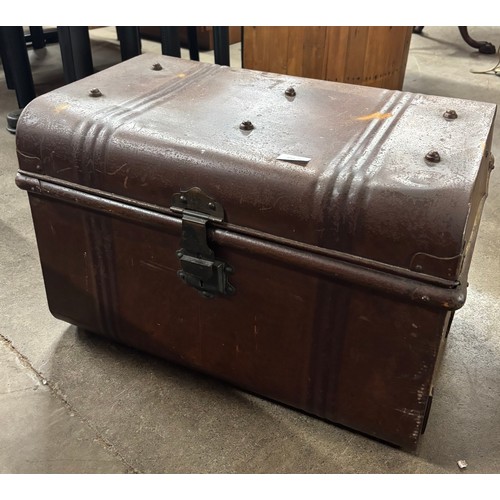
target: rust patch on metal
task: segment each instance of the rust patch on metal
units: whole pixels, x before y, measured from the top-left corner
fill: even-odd
[[[65,110],[70,107],[69,103],[63,103],[58,105],[54,108],[54,112],[56,113],[59,113]]]
[[[389,118],[393,116],[392,113],[386,113],[376,112],[371,114],[362,116],[356,118],[356,120],[361,121],[367,121],[375,119],[379,119],[381,120]]]

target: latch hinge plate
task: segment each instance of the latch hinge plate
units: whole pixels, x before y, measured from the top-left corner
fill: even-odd
[[[181,248],[175,253],[180,261],[182,269],[178,271],[178,275],[186,284],[195,288],[205,297],[213,297],[217,295],[233,295],[236,289],[228,282],[228,274],[233,272],[232,268],[224,262],[216,259],[213,249],[209,246],[207,236],[207,224],[211,222],[222,222],[224,218],[224,210],[221,204],[211,198],[198,188],[194,187],[186,191],[182,191],[173,195],[171,210],[182,215],[182,227]]]

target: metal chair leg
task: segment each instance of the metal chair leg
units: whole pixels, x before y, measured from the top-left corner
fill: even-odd
[[[124,61],[141,54],[141,44],[140,40],[139,27],[133,26],[117,26],[116,29],[118,38],[120,42],[120,45],[122,61]]]
[[[480,53],[487,54],[495,54],[496,50],[495,46],[489,42],[485,41],[476,41],[469,35],[467,26],[459,26],[458,28],[463,39],[468,45],[479,50]]]
[[[225,26],[223,27],[219,27],[213,26],[214,46],[214,51],[215,63],[217,64],[229,66],[230,64],[229,37],[229,27]]]
[[[23,28],[19,26],[0,27],[0,44],[2,47],[2,58],[4,62],[4,68],[8,68],[9,80],[16,92],[19,107],[22,108],[28,104],[36,96],[29,58],[25,42]]]
[[[200,60],[198,44],[197,35],[197,26],[188,26],[187,28],[188,42],[190,57],[191,60],[199,61]]]
[[[244,26],[241,26],[241,67],[244,68],[244,53],[245,43],[244,45],[245,31]]]
[[[33,49],[40,49],[45,47],[46,43],[43,28],[42,26],[30,26],[29,28],[31,36],[31,38]]]
[[[4,27],[0,27],[0,39],[1,55],[5,73],[9,83],[9,87],[15,90],[19,108],[23,108],[32,100],[36,97],[32,73],[25,41],[23,28],[20,26],[8,26]],[[15,133],[20,111],[15,111],[7,115],[7,130],[12,133]]]
[[[66,82],[70,83],[90,75],[94,72],[92,58],[90,40],[88,31],[88,27],[82,26],[58,26],[58,33],[64,73]]]
[[[4,35],[0,33],[0,55],[5,76],[6,84],[7,88],[11,90],[15,90],[14,81],[13,82],[12,71],[10,65],[8,61],[8,56],[6,50],[5,44],[2,40]],[[0,32],[5,28],[6,27],[0,27]]]
[[[181,51],[179,33],[179,27],[174,26],[172,27],[160,27],[161,43],[162,54],[175,57],[181,57]]]

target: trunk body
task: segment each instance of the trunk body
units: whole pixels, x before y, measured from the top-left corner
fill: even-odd
[[[235,69],[146,54],[38,98],[25,109],[18,123],[19,186],[28,190],[49,305],[56,317],[138,348],[226,380],[242,388],[406,448],[414,448],[424,427],[437,361],[455,309],[464,304],[468,270],[492,164],[490,145],[495,105],[412,94]],[[441,161],[435,164],[423,158],[431,149],[440,149]],[[459,118],[445,121],[442,113],[453,107]],[[89,95],[90,88],[99,88],[100,96]],[[151,69],[158,61],[163,69]]]

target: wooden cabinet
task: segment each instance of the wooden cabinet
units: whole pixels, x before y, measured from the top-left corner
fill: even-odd
[[[411,36],[411,27],[394,26],[390,27],[275,27],[251,26],[244,28],[244,67],[264,71],[392,89],[402,89]]]

